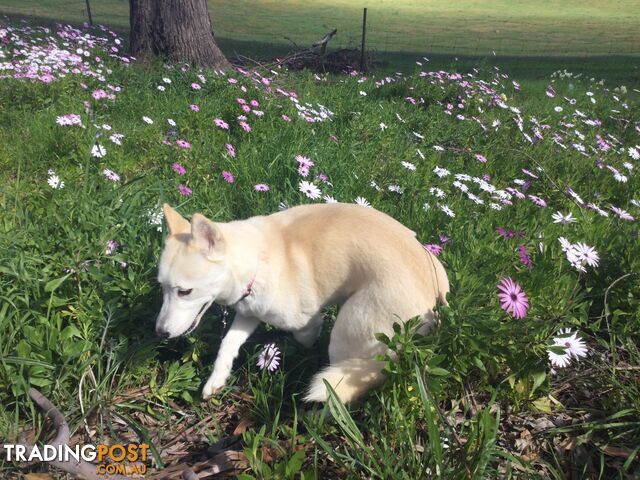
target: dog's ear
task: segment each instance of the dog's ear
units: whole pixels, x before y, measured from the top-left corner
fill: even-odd
[[[221,251],[223,240],[221,232],[218,226],[201,214],[197,213],[193,215],[191,223],[191,233],[193,245],[206,252]]]
[[[190,223],[168,204],[166,202],[163,206],[164,217],[166,221],[169,231],[169,235],[175,235],[181,233],[188,232],[190,228]]]

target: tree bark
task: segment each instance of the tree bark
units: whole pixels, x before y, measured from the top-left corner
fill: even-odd
[[[230,64],[218,47],[214,39],[206,0],[130,0],[130,45],[132,55],[142,59],[154,56],[165,56],[169,62],[181,62],[214,69],[230,68]]]

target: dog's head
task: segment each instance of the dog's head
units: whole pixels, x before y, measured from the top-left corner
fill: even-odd
[[[230,274],[225,261],[225,241],[219,226],[200,214],[195,214],[190,223],[166,203],[163,207],[165,218],[169,231],[159,265],[158,279],[163,291],[163,304],[156,321],[156,334],[163,338],[172,338],[189,333],[196,328],[205,312],[217,297],[225,293],[231,281]]]

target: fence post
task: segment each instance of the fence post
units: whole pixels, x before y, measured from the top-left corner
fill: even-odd
[[[366,31],[367,9],[368,8],[364,8],[363,13],[362,39],[361,46],[360,67],[360,71],[363,72],[365,71],[365,47]]]
[[[90,2],[89,0],[86,0],[86,5],[89,22],[90,25],[93,26],[92,15],[91,13]]]

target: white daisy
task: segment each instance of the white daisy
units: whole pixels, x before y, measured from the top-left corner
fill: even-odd
[[[574,218],[572,213],[570,212],[566,215],[563,214],[559,211],[553,214],[552,213],[553,223],[557,223],[565,225],[568,224],[577,222],[578,221]]]
[[[93,157],[100,158],[104,157],[107,153],[106,148],[99,144],[94,144],[91,151],[91,154]]]
[[[407,170],[414,171],[416,170],[416,165],[410,162],[403,161],[400,163],[404,166],[403,167],[407,169]]]
[[[47,181],[49,185],[54,189],[60,189],[64,188],[64,182],[60,180],[59,176],[52,174],[51,173]]]
[[[299,190],[306,195],[309,199],[316,199],[320,198],[321,194],[321,190],[314,184],[310,182],[306,181],[300,181],[299,186]]]
[[[455,217],[455,213],[446,205],[439,205],[440,209],[447,215],[452,218]]]
[[[441,178],[446,176],[450,175],[450,171],[444,168],[442,168],[438,166],[436,166],[433,171],[437,176]]]
[[[355,203],[359,205],[367,207],[371,207],[371,205],[369,201],[366,198],[359,196],[355,199]]]

